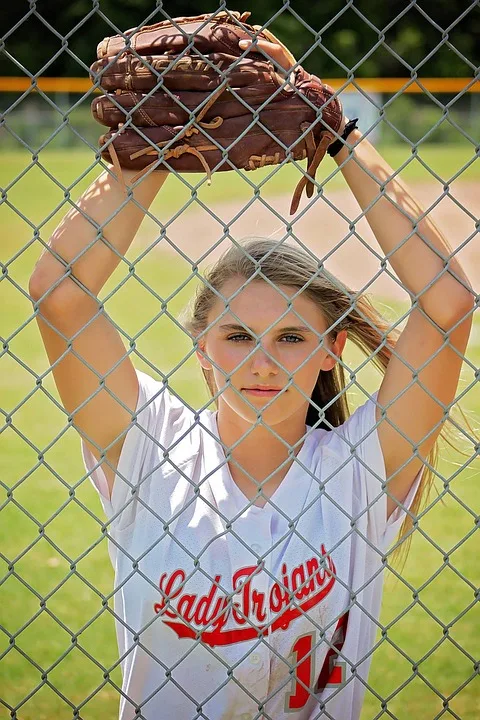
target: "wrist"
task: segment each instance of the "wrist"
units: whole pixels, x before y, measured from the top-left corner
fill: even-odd
[[[150,195],[159,191],[169,174],[169,171],[164,167],[158,168],[148,173],[148,167],[140,171],[133,169],[122,168],[123,181],[125,184],[125,188],[131,188],[135,198],[140,195]]]
[[[145,172],[142,182],[148,183],[152,185],[158,183],[167,176],[169,172],[164,166],[162,167],[156,168],[149,173]],[[126,182],[129,184],[134,181],[136,176],[140,177],[140,173],[138,169],[122,168],[122,171]],[[144,170],[148,170],[145,167]]]
[[[343,131],[341,126],[338,133],[341,136],[329,145],[327,152],[331,157],[336,158],[339,153],[345,148],[345,144],[347,140],[355,130],[357,128],[358,118],[355,118],[349,121],[346,117],[343,124]]]
[[[339,165],[341,164],[351,156],[353,155],[354,150],[351,149],[352,146],[358,146],[358,143],[364,139],[362,132],[357,128],[349,133],[348,138],[344,143],[339,151],[335,155],[333,159]]]

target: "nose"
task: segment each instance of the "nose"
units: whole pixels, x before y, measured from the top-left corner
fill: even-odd
[[[266,376],[272,374],[277,375],[279,370],[278,365],[273,357],[272,352],[266,349],[262,345],[256,349],[251,359],[251,368],[252,372],[261,376]]]

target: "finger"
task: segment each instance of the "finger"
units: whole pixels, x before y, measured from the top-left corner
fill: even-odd
[[[243,39],[238,42],[240,49],[245,50],[247,49],[251,52],[263,52],[266,56],[270,58],[286,69],[290,66],[290,64],[285,56],[283,49],[280,45],[263,39],[258,39],[251,41]]]
[[[274,51],[280,49],[280,46],[265,40],[259,39],[255,39],[251,41],[246,39],[244,39],[239,41],[239,45],[241,49],[246,49],[248,48],[252,51],[257,51],[262,50],[268,52],[269,50]]]

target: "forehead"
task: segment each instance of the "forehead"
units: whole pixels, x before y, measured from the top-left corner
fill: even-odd
[[[215,325],[237,322],[234,314],[249,327],[255,330],[268,327],[274,322],[278,322],[284,325],[298,325],[302,323],[320,331],[324,330],[326,326],[321,310],[305,293],[301,293],[291,301],[291,308],[288,307],[289,300],[299,291],[295,288],[281,285],[276,287],[261,279],[250,281],[246,286],[244,279],[232,278],[223,285],[220,292],[223,297],[217,298],[215,304],[210,313],[210,322],[217,321]],[[227,301],[231,311],[224,312]]]

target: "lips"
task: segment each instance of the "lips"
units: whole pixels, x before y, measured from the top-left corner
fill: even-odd
[[[277,390],[270,390],[251,388],[244,388],[244,391],[248,394],[256,396],[261,396],[268,397],[277,395],[280,391],[279,389]]]

